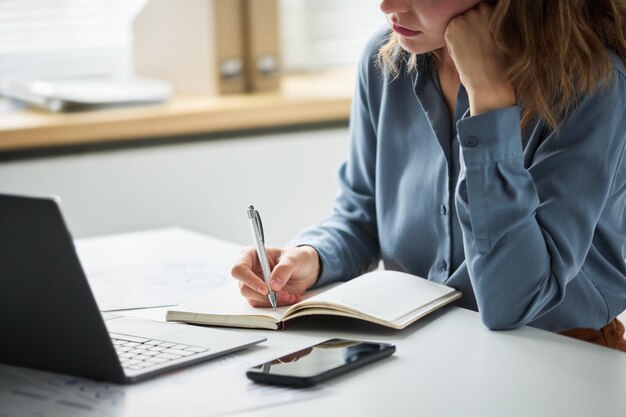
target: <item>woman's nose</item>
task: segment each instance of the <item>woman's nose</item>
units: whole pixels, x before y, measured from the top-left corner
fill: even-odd
[[[405,12],[410,9],[410,0],[382,0],[380,3],[380,10],[386,14],[401,13]]]

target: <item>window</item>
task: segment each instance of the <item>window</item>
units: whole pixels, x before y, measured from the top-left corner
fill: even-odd
[[[145,0],[0,0],[0,76],[27,78],[50,78],[124,74],[130,70],[129,42],[132,17]]]
[[[126,75],[132,72],[131,26],[134,16],[147,0],[0,0],[0,77],[36,78],[47,79],[70,77]],[[338,65],[355,65],[369,35],[386,20],[378,8],[379,0],[279,0],[281,13],[281,37],[283,64],[286,71],[305,71],[322,69]],[[183,8],[185,0],[171,0],[180,2]]]

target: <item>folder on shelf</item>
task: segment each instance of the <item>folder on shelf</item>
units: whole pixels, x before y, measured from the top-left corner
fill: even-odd
[[[248,90],[252,92],[274,91],[280,89],[280,50],[279,27],[279,0],[244,0],[243,6],[246,38],[246,70],[248,82]]]
[[[245,91],[246,85],[244,66],[244,29],[242,24],[243,8],[242,0],[149,0],[134,21],[134,65],[136,74],[170,80],[177,92],[216,94],[241,93]]]
[[[243,4],[242,0],[214,0],[215,16],[215,53],[219,77],[220,89],[220,93],[240,93],[246,90],[245,71],[244,30],[242,19],[243,9]]]

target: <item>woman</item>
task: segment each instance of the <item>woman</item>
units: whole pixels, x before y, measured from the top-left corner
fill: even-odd
[[[409,272],[463,291],[462,306],[479,311],[483,323],[490,329],[512,329],[526,324],[625,350],[624,329],[614,318],[626,308],[626,265],[624,261],[626,230],[626,161],[623,157],[626,140],[626,1],[622,0],[501,0],[487,4],[472,0],[382,0],[381,7],[393,27],[374,34],[361,61],[351,117],[351,151],[340,171],[341,190],[332,215],[317,227],[304,231],[288,247],[268,249],[273,269],[270,283],[282,305],[297,302],[308,288],[356,276],[376,266],[381,258],[386,268]],[[252,306],[268,306],[267,292],[253,248],[249,248],[231,270],[233,277],[240,281],[241,292]]]

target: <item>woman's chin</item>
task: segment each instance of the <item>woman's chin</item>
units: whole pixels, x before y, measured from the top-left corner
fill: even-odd
[[[434,41],[430,42],[426,41],[419,41],[416,39],[404,39],[400,35],[398,38],[398,42],[401,48],[408,52],[412,54],[423,54],[435,51],[440,49],[445,46],[445,41],[438,42]]]

